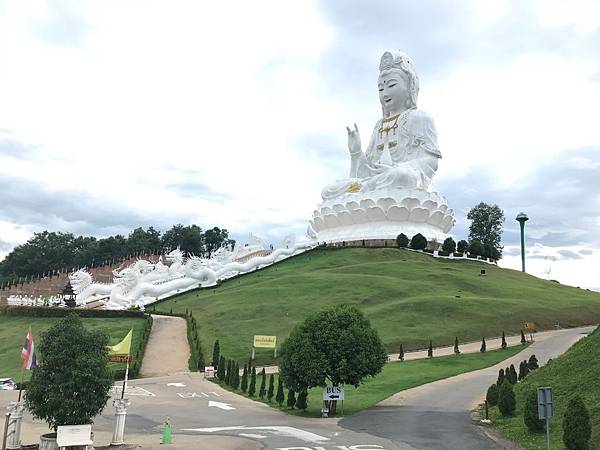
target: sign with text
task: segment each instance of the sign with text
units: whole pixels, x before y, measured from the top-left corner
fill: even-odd
[[[204,375],[205,373],[205,378],[214,378],[215,376],[215,370],[214,366],[205,366]]]
[[[550,419],[553,415],[553,404],[552,387],[543,387],[537,389],[538,399],[538,419]]]
[[[344,394],[345,394],[343,386],[334,386],[330,387],[326,386],[323,390],[323,400],[344,400]]]
[[[88,425],[58,426],[56,440],[58,447],[83,446],[92,445],[93,443],[91,439],[91,426],[89,423]]]
[[[129,360],[130,364],[132,360],[132,357],[127,355],[109,355],[108,357],[108,361],[110,362],[123,363],[127,363],[129,358]]]
[[[276,346],[276,336],[275,336],[254,335],[253,347],[257,348],[275,348]]]

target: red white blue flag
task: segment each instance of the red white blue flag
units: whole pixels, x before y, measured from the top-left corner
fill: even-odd
[[[35,350],[33,337],[30,329],[26,336],[24,344],[21,355],[21,359],[23,360],[23,368],[29,370],[33,369],[37,367]]]

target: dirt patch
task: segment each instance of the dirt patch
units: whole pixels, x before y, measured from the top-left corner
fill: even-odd
[[[153,325],[140,371],[140,374],[145,377],[160,376],[183,372],[188,372],[188,361],[190,354],[187,338],[187,325],[185,319],[178,317],[152,315],[153,319]]]

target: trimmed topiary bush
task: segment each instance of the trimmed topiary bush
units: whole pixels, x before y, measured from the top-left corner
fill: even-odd
[[[433,356],[433,349],[432,342],[430,339],[428,350],[428,358],[432,358]]]
[[[410,247],[415,250],[424,250],[427,246],[427,240],[422,234],[418,233],[414,236],[413,236],[410,242]]]
[[[496,385],[501,386],[505,379],[505,373],[504,369],[501,369],[500,368],[498,377]]]
[[[486,399],[488,403],[488,405],[492,406],[496,406],[498,403],[499,392],[498,385],[496,384],[492,384],[488,389],[486,395]]]
[[[484,351],[485,353],[487,348],[485,339],[483,336],[481,345],[480,350],[480,352],[484,353]]]
[[[288,391],[287,402],[287,406],[292,409],[293,409],[296,403],[296,399],[294,390],[290,389]]]
[[[275,399],[279,407],[281,407],[282,406],[285,399],[284,394],[283,384],[281,379],[279,376],[278,381],[277,391]]]
[[[499,389],[498,402],[498,407],[500,412],[504,417],[508,417],[513,416],[516,408],[516,401],[515,394],[513,389],[513,385],[505,380],[502,384]]]
[[[469,247],[468,250],[471,255],[479,256],[482,255],[484,249],[482,243],[478,240],[474,240],[469,243]]]
[[[525,335],[522,329],[521,332],[521,343],[522,345],[526,344],[527,341],[526,340]]]
[[[591,425],[588,411],[583,401],[579,396],[574,396],[569,402],[563,418],[563,441],[567,450],[589,450],[589,442],[591,435]]]
[[[505,336],[505,332],[503,330],[502,335],[501,348],[504,349],[508,348],[507,347],[507,344]]]
[[[524,422],[528,429],[532,433],[537,433],[545,431],[545,421],[538,418],[538,405],[537,390],[532,390],[527,393],[525,398],[524,413]]]
[[[455,337],[454,348],[454,353],[458,355],[459,353],[460,355],[459,344],[458,337]]]
[[[403,233],[402,233],[398,235],[396,239],[397,246],[400,248],[404,248],[408,247],[409,243],[409,240],[407,236]]]
[[[457,244],[457,251],[460,253],[465,253],[468,249],[468,242],[465,240],[459,240]]]
[[[538,361],[534,353],[529,359],[528,363],[528,367],[530,371],[532,371],[538,369],[539,367]]]
[[[456,249],[456,243],[451,237],[447,237],[444,241],[442,245],[442,249],[446,254],[453,253]]]
[[[404,345],[400,344],[399,354],[398,358],[400,361],[404,361],[404,353],[403,346]]]
[[[306,390],[302,390],[298,395],[296,403],[296,407],[302,411],[306,411],[308,405],[307,400],[308,394]]]

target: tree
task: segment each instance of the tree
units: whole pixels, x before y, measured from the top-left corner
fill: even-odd
[[[308,394],[307,390],[303,390],[299,392],[296,403],[296,407],[301,410],[306,411],[308,404],[307,400]]]
[[[173,250],[178,248],[185,253],[189,253],[199,256],[204,254],[204,241],[205,237],[201,228],[196,225],[184,226],[181,224],[177,224],[167,231],[164,234],[162,238],[162,247],[166,250]]]
[[[501,348],[504,349],[508,348],[507,347],[507,344],[505,336],[505,332],[503,330],[502,335]]]
[[[293,409],[296,403],[295,391],[293,389],[289,389],[288,391],[287,400],[287,406],[291,409]]]
[[[417,234],[413,236],[410,242],[410,247],[415,250],[424,250],[427,246],[427,240],[422,234],[418,233]]]
[[[479,241],[483,246],[488,245],[492,248],[498,251],[498,256],[501,257],[502,248],[500,244],[503,230],[503,224],[505,219],[503,211],[496,205],[491,205],[481,202],[470,210],[467,215],[467,219],[471,220],[471,224],[469,228],[469,241]],[[472,253],[475,254],[483,254],[481,253]],[[484,249],[482,246],[482,253]]]
[[[277,391],[275,399],[280,408],[283,404],[285,398],[284,397],[284,393],[283,384],[282,380],[280,375],[280,377],[278,377],[278,382]]]
[[[218,368],[218,366],[220,359],[220,348],[219,341],[218,339],[214,342],[212,358],[212,363],[213,367]]]
[[[433,356],[433,351],[432,340],[429,341],[428,354],[428,358],[432,358]]]
[[[269,384],[267,392],[267,399],[269,403],[271,402],[274,395],[274,374],[271,373],[269,376]]]
[[[497,382],[496,384],[499,386],[504,382],[505,378],[505,373],[504,369],[501,369],[500,368],[498,377]]]
[[[515,366],[512,364],[511,363],[509,370],[509,380],[513,385],[517,383],[518,379],[518,375],[516,371]]]
[[[456,335],[454,343],[454,353],[458,355],[459,353],[460,355],[459,344],[458,338]]]
[[[529,372],[527,361],[522,361],[520,364],[519,374],[518,375],[518,379],[521,380],[525,379]]]
[[[403,346],[404,345],[400,344],[399,354],[398,358],[400,361],[404,361],[404,353]]]
[[[226,363],[225,359],[223,355],[221,355],[219,361],[217,372],[217,378],[222,381],[226,380],[225,379],[226,373]]]
[[[205,246],[204,251],[204,255],[210,258],[213,252],[219,248],[223,245],[228,245],[232,242],[228,238],[228,231],[225,229],[221,229],[217,227],[207,230],[204,234],[204,242]]]
[[[244,392],[246,392],[248,388],[248,368],[246,364],[244,364],[243,372],[241,382],[241,390]]]
[[[498,404],[499,389],[497,384],[492,384],[488,389],[486,395],[486,399],[488,403],[490,406],[494,406]]]
[[[256,368],[252,367],[250,382],[248,390],[248,395],[250,396],[254,396],[256,392]]]
[[[113,376],[108,366],[108,336],[102,331],[87,330],[78,316],[71,314],[55,324],[43,334],[39,343],[39,351],[43,358],[43,364],[33,370],[30,383],[25,394],[25,405],[34,417],[46,421],[50,428],[56,430],[58,426],[67,425],[92,423],[94,417],[102,411],[109,397],[108,393],[113,383]]]
[[[409,243],[409,239],[408,238],[404,233],[400,233],[397,237],[396,240],[397,246],[400,248],[404,248],[408,247]]]
[[[234,362],[234,368],[232,386],[236,391],[239,388],[240,382],[239,368],[239,364],[238,362]]]
[[[522,329],[521,332],[521,343],[522,345],[526,344],[527,341],[526,340],[525,335]]]
[[[232,360],[227,360],[226,372],[224,382],[228,385],[232,384],[231,381],[232,376],[233,372],[232,367]]]
[[[516,408],[516,400],[513,388],[513,385],[509,382],[503,382],[499,389],[498,402],[498,407],[500,412],[504,417],[508,417],[513,415]]]
[[[480,352],[484,353],[484,351],[485,353],[487,348],[486,346],[486,342],[484,337],[483,336],[481,345],[480,350]]]
[[[468,249],[468,242],[465,240],[459,240],[457,246],[457,251],[461,253],[465,253]]]
[[[479,256],[483,254],[483,247],[482,243],[478,240],[474,240],[469,243],[469,247],[468,250],[471,255]]]
[[[538,419],[538,405],[537,390],[530,390],[525,397],[525,402],[523,416],[524,422],[526,426],[530,432],[535,433],[544,431],[545,427],[545,421]]]
[[[530,358],[529,357],[528,366],[529,370],[532,371],[538,369],[539,367],[538,361],[535,355],[536,354],[532,354]]]
[[[260,375],[261,375],[261,382],[259,390],[259,398],[262,399],[265,397],[266,393],[266,374],[264,366],[263,368]]]
[[[447,253],[454,253],[456,249],[456,243],[451,237],[447,237],[444,241],[442,245],[442,250]]]
[[[563,441],[567,450],[588,450],[592,430],[588,411],[580,396],[575,396],[569,400],[563,419]]]

